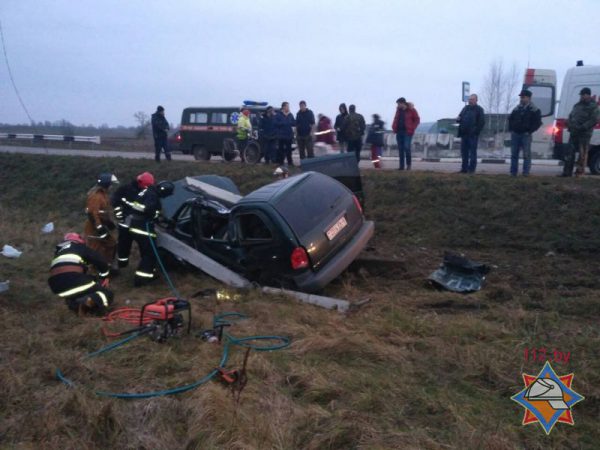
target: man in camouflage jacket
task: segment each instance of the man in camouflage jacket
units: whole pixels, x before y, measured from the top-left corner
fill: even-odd
[[[600,113],[597,102],[591,96],[591,92],[590,88],[584,87],[580,92],[580,101],[574,105],[572,110],[568,117],[567,126],[570,133],[569,147],[565,159],[565,163],[562,176],[568,177],[572,175],[574,163],[574,156],[577,151],[579,154],[575,175],[579,176],[584,174],[586,165],[590,142],[594,128],[600,119]]]

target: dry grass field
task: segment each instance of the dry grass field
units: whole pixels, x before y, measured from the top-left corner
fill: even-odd
[[[10,278],[10,291],[0,294],[0,449],[503,449],[598,449],[600,413],[600,178],[565,179],[449,175],[433,173],[365,172],[366,216],[376,222],[376,234],[366,255],[326,289],[324,294],[356,301],[371,301],[347,315],[251,291],[238,293],[237,301],[192,296],[201,289],[221,287],[218,282],[192,269],[170,266],[169,272],[179,292],[193,304],[194,331],[209,327],[214,313],[237,310],[251,318],[230,328],[233,335],[270,334],[290,336],[293,344],[287,349],[267,353],[251,352],[248,362],[248,384],[236,403],[228,390],[214,381],[181,395],[144,400],[120,400],[95,396],[94,390],[138,392],[172,387],[198,380],[217,365],[222,349],[189,335],[160,345],[142,337],[104,356],[82,361],[83,355],[110,342],[100,334],[101,321],[72,315],[45,283],[55,244],[66,231],[83,229],[85,195],[100,171],[114,171],[124,183],[143,170],[152,170],[158,179],[176,179],[210,172],[232,177],[244,194],[270,181],[272,167],[174,162],[155,165],[153,161],[13,155],[0,155],[0,245],[9,244],[24,252],[19,259],[0,258],[0,281]],[[509,398],[523,388],[521,373],[538,374],[544,362],[524,360],[524,349],[543,347],[571,353],[569,363],[553,365],[558,374],[575,373],[573,388],[586,398],[573,409],[575,425],[558,424],[548,437],[537,424],[522,426],[523,409]],[[446,249],[493,266],[482,291],[465,296],[432,288],[425,279],[439,264]],[[164,280],[142,289],[133,289],[133,267],[112,280],[117,305],[138,305],[171,294]],[[58,366],[77,384],[70,389],[54,378]],[[240,367],[244,351],[233,349],[230,366]],[[39,229],[52,220],[57,230],[46,236]]]

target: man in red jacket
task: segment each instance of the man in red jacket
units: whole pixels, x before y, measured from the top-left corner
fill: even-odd
[[[397,107],[392,127],[396,137],[399,153],[399,170],[411,170],[411,145],[412,137],[420,122],[420,118],[412,103],[408,103],[404,97],[400,97],[397,101]]]

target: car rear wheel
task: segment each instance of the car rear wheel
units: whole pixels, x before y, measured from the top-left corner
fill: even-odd
[[[199,146],[195,146],[193,149],[194,158],[197,160],[202,160],[206,161],[210,160],[211,155],[209,151],[204,147]]]
[[[245,161],[250,164],[255,164],[259,162],[261,158],[261,153],[259,144],[253,143],[249,143],[244,150]]]
[[[594,150],[595,150],[592,154],[589,164],[589,166],[591,173],[596,175],[600,174],[600,147],[595,147]]]
[[[238,152],[235,147],[235,143],[233,139],[228,138],[223,141],[223,148],[222,155],[223,161],[228,162],[233,161],[236,157]]]

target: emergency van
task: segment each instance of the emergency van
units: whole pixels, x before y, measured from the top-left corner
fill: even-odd
[[[222,155],[225,141],[235,138],[236,125],[240,113],[240,107],[188,107],[183,110],[181,119],[179,148],[185,154],[191,154],[198,160],[208,160],[214,155]],[[257,129],[260,121],[260,115],[266,108],[266,103],[248,102],[244,106],[250,110],[250,119],[253,129]]]
[[[567,127],[567,119],[573,107],[580,99],[580,92],[582,88],[587,87],[591,89],[592,99],[600,104],[600,66],[585,66],[582,61],[578,61],[577,65],[569,69],[566,73],[563,83],[558,104],[555,120],[553,138],[553,157],[556,159],[564,159],[565,152],[569,144],[569,133]],[[600,174],[600,124],[596,124],[590,143],[590,147],[588,157],[588,163],[591,173],[596,174]]]

